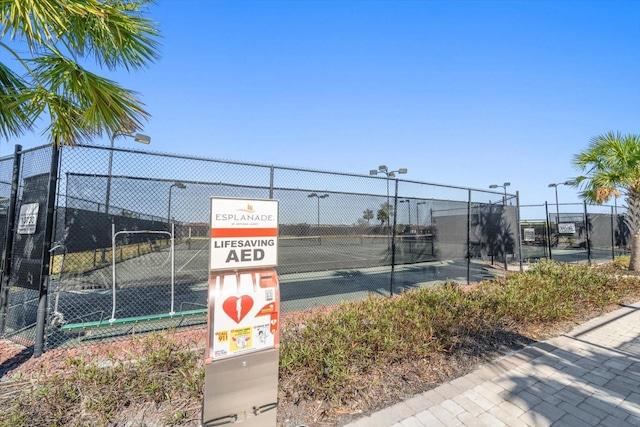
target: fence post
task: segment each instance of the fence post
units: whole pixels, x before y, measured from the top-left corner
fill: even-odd
[[[611,206],[611,235],[612,261],[615,261],[615,237],[614,218],[614,208],[615,207]]]
[[[590,245],[589,226],[589,222],[587,210],[587,205],[586,200],[583,201],[584,211],[585,229],[586,239],[587,259],[589,264],[591,264],[591,250]]]
[[[270,169],[270,178],[269,195],[269,199],[273,199],[274,187],[274,166],[271,166]]]
[[[506,244],[507,232],[507,199],[505,195],[504,202],[502,208],[501,220],[500,225],[500,230],[502,237],[501,239],[502,243],[502,249],[503,261],[505,273],[508,271],[507,248]]]
[[[518,254],[519,262],[519,271],[523,273],[522,250],[522,240],[520,220],[520,212],[519,195],[519,191],[516,191],[516,213],[517,235]]]
[[[36,326],[36,337],[34,345],[34,357],[37,358],[42,355],[44,347],[44,334],[47,318],[47,302],[51,255],[50,251],[55,219],[56,195],[60,154],[61,147],[53,143],[48,186],[46,219],[42,258],[40,286],[39,287],[39,299]]]
[[[399,179],[395,178],[395,185],[394,206],[393,225],[391,243],[391,249],[392,253],[391,262],[390,285],[390,296],[394,296],[394,289],[395,285],[394,281],[395,267],[396,241],[396,229],[397,215],[398,193],[398,180]],[[387,223],[389,221],[387,218]]]
[[[13,254],[14,227],[15,221],[17,199],[22,147],[21,145],[15,145],[12,174],[11,189],[10,198],[7,211],[5,239],[0,268],[0,337],[4,334],[5,329],[9,295],[9,282],[11,273]]]
[[[549,218],[548,204],[545,200],[545,226],[547,237],[547,243],[549,254],[549,259],[553,261],[552,255],[552,251],[551,232]]]
[[[467,248],[466,252],[467,264],[467,273],[466,271],[467,285],[471,284],[470,283],[470,277],[471,255],[471,240],[470,236],[471,232],[471,202],[472,198],[471,189],[468,189],[467,217]],[[506,257],[505,262],[506,264]]]

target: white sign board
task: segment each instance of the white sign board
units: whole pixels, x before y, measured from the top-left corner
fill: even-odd
[[[232,270],[263,267],[272,267],[277,265],[278,223],[278,200],[253,199],[211,198],[210,260],[210,270]]]
[[[558,225],[558,229],[559,233],[564,234],[575,234],[576,230],[575,223],[559,223]]]
[[[528,241],[531,242],[535,241],[535,229],[533,228],[523,228],[523,237],[524,241]]]
[[[37,223],[39,210],[39,203],[31,203],[29,204],[25,204],[21,206],[20,210],[17,234],[35,234],[36,230]]]

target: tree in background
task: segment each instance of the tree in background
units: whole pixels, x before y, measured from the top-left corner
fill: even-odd
[[[141,16],[151,0],[1,0],[0,5],[0,48],[6,51],[0,63],[0,137],[10,139],[35,129],[37,119],[44,116],[50,121],[42,134],[47,134],[51,143],[58,145],[72,145],[100,137],[105,132],[111,135],[119,131],[132,132],[141,128],[142,121],[149,117],[136,93],[86,69],[81,63],[92,59],[100,66],[112,71],[122,68],[128,71],[141,69],[158,59],[158,32],[153,22]]]
[[[610,132],[592,138],[587,149],[574,156],[573,163],[576,168],[586,175],[577,177],[575,186],[580,187],[581,191],[579,195],[588,202],[605,203],[612,197],[625,196],[627,207],[625,222],[629,229],[631,237],[631,256],[629,269],[633,271],[640,271],[640,136],[631,134],[627,135]]]
[[[381,221],[381,225],[385,225],[385,221],[389,226],[389,220],[391,216],[393,213],[391,205],[388,203],[383,203],[378,211],[376,216],[377,220]]]
[[[367,221],[367,224],[369,224],[371,219],[375,218],[374,217],[373,211],[371,209],[367,209],[363,211],[363,219]]]

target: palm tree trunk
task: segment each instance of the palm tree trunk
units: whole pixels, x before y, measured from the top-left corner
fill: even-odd
[[[631,235],[630,259],[629,270],[636,272],[640,272],[640,230],[638,230]]]
[[[632,271],[640,272],[640,192],[632,188],[628,191],[627,202],[628,209],[625,218],[625,222],[629,230],[631,236],[630,259],[629,270]]]

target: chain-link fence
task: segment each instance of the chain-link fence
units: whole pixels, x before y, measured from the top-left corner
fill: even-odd
[[[60,149],[59,171],[50,176],[55,160],[50,146],[20,153],[20,169],[16,178],[18,214],[24,205],[39,206],[34,234],[16,213],[10,280],[3,280],[1,306],[4,321],[0,333],[27,344],[37,340],[37,310],[45,299],[46,348],[155,328],[203,323],[205,319],[208,261],[210,197],[279,199],[278,271],[283,312],[365,298],[369,294],[388,295],[416,287],[452,281],[467,283],[493,277],[496,270],[521,261],[518,197],[498,192],[432,184],[387,176],[372,176],[227,161],[100,146],[75,146]],[[0,198],[12,199],[13,158],[0,159]],[[38,240],[44,238],[48,216],[53,224],[50,242]],[[47,198],[50,183],[56,183],[54,201]],[[24,268],[35,263],[39,268]]]
[[[2,285],[0,291],[0,321],[3,331],[10,331],[17,341],[26,344],[32,344],[36,339],[37,331],[35,327],[41,295],[43,277],[47,275],[48,260],[43,251],[46,242],[48,185],[51,168],[51,150],[35,149],[20,152],[20,157],[0,159],[0,179],[2,183],[2,197],[8,200],[5,210],[2,269]],[[17,173],[21,176],[21,184],[15,187],[11,184]],[[11,247],[7,247],[7,241]],[[19,286],[9,286],[15,284]]]
[[[610,261],[623,254],[628,254],[630,241],[629,230],[624,221],[624,207],[601,205],[589,205],[585,203],[566,203],[550,204],[546,203],[542,205],[526,205],[519,208],[523,218],[520,224],[522,240],[522,258],[524,262],[534,262],[542,258],[552,259],[561,262],[573,262]]]

